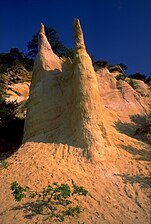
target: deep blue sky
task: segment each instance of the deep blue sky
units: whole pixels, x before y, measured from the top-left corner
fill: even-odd
[[[38,31],[40,23],[42,22],[47,26],[53,27],[58,33],[62,42],[68,47],[73,47],[73,18],[79,18],[84,32],[86,46],[89,53],[95,57],[95,59],[105,59],[114,64],[117,63],[125,63],[128,67],[127,74],[138,72],[148,75],[151,73],[151,0],[23,0],[0,0],[0,27],[1,31],[0,36],[0,52],[8,52],[13,47],[18,47],[21,51],[26,52],[26,45],[29,40],[31,40],[32,35]]]

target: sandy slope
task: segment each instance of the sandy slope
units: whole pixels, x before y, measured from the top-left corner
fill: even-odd
[[[36,190],[40,190],[48,184],[58,180],[61,183],[71,183],[71,180],[74,180],[76,184],[84,186],[89,192],[89,196],[80,200],[85,209],[84,213],[80,215],[79,219],[72,219],[71,222],[68,220],[64,223],[91,223],[106,223],[121,223],[150,224],[150,208],[149,189],[150,183],[149,178],[150,170],[149,161],[150,163],[149,149],[149,145],[147,144],[122,134],[115,132],[114,127],[111,134],[116,147],[102,148],[102,155],[92,162],[80,157],[79,154],[78,149],[64,145],[59,145],[40,143],[27,143],[20,148],[12,157],[8,159],[9,164],[8,168],[0,169],[0,213],[0,224],[15,224],[34,223],[38,219],[38,223],[42,223],[43,217],[36,216],[31,220],[24,218],[23,208],[15,210],[15,208],[18,204],[14,201],[9,188],[11,183],[16,180],[22,185],[26,186],[27,185]],[[26,203],[25,199],[22,204]],[[45,223],[52,223],[49,221]]]

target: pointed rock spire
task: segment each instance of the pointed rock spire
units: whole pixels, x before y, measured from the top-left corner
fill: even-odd
[[[71,117],[71,126],[74,127],[74,135],[77,140],[86,147],[91,145],[92,143],[97,142],[97,144],[103,144],[104,139],[103,135],[106,135],[105,130],[104,123],[103,125],[102,107],[101,103],[97,78],[92,64],[92,61],[86,50],[84,42],[83,33],[78,19],[74,19],[74,36],[75,40],[74,61],[74,70],[73,81],[75,88],[73,88],[72,98],[73,104],[72,112]]]
[[[84,39],[83,34],[80,23],[79,19],[74,19],[74,37],[75,45],[75,49],[81,49],[81,48],[85,49]]]
[[[47,49],[51,51],[52,53],[52,49],[49,42],[48,41],[45,33],[45,29],[43,24],[41,22],[40,29],[38,37],[38,50],[41,51],[39,50]]]
[[[59,58],[53,51],[49,42],[48,41],[47,37],[46,37],[44,25],[41,22],[40,29],[38,37],[38,53],[37,57],[35,61],[35,68],[38,65],[42,65],[43,68],[47,70],[52,70],[57,69],[61,70],[61,62]]]
[[[40,29],[39,33],[41,33],[45,34],[44,24],[42,22],[40,25]]]

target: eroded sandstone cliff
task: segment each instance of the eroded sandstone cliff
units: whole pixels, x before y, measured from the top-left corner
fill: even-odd
[[[83,35],[79,20],[74,20],[74,27],[75,47],[73,63],[68,59],[64,61],[53,53],[51,47],[46,38],[43,25],[41,25],[41,29],[39,35],[39,52],[35,61],[33,76],[30,92],[30,96],[28,106],[28,111],[25,126],[24,142],[28,141],[54,143],[61,143],[70,145],[75,147],[79,147],[87,150],[93,145],[98,145],[103,146],[105,141],[109,142],[103,121],[102,107],[97,78],[90,57],[86,51]]]
[[[149,224],[150,220],[150,201],[149,197],[150,181],[150,171],[149,167],[150,159],[150,151],[149,138],[146,138],[136,133],[137,126],[144,123],[149,112],[150,98],[142,96],[136,91],[126,82],[121,80],[117,81],[114,74],[109,72],[107,68],[100,69],[95,72],[90,58],[86,51],[82,30],[78,19],[74,21],[75,44],[74,57],[73,62],[69,59],[63,59],[56,56],[53,52],[46,38],[43,25],[41,25],[39,36],[39,52],[35,61],[27,113],[24,136],[24,143],[20,149],[11,157],[7,160],[10,165],[5,169],[0,169],[0,189],[1,193],[0,202],[0,219],[2,224],[20,224],[43,223],[43,217],[39,215],[34,215],[31,219],[27,219],[24,212],[28,212],[29,204],[26,198],[21,206],[14,202],[10,189],[10,184],[15,181],[24,186],[28,186],[37,191],[56,181],[60,183],[70,183],[73,181],[78,185],[84,186],[88,190],[89,196],[81,201],[77,200],[85,209],[83,213],[78,217],[69,218],[64,222],[75,224],[80,223],[93,224],[121,224],[125,223],[132,224]],[[148,87],[144,83],[141,87],[147,89],[147,95],[150,94]],[[44,222],[50,224],[50,219]]]

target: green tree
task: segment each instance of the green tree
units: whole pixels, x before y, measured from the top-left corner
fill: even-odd
[[[7,69],[12,67],[13,66],[21,64],[22,65],[29,71],[30,70],[32,70],[33,64],[33,60],[24,55],[24,53],[18,50],[20,49],[16,48],[11,48],[9,52],[10,53],[0,53],[0,73],[3,73],[7,71]]]
[[[57,33],[52,27],[45,27],[45,32],[48,40],[51,45],[52,49],[56,55],[60,56],[59,57],[63,56],[73,58],[73,50],[69,48],[68,48],[61,42]],[[30,58],[35,58],[38,52],[38,31],[37,33],[33,35],[31,41],[30,40],[27,44],[28,53],[27,56],[32,57]]]
[[[9,54],[9,58],[10,56],[11,60],[15,62],[15,61],[18,62],[22,63],[24,59],[24,55],[22,51],[21,53],[18,48],[11,48]]]

